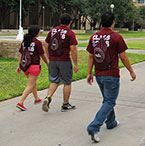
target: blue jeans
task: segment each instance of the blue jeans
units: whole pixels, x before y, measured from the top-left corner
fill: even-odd
[[[89,124],[87,129],[89,134],[94,134],[99,132],[100,128],[103,124],[105,122],[108,129],[110,129],[114,128],[117,124],[116,119],[115,121],[115,116],[114,107],[116,103],[116,101],[119,91],[120,81],[119,83],[120,78],[119,77],[105,76],[100,76],[95,78],[99,86],[103,97],[103,101],[102,105],[100,109],[97,113],[94,120]]]

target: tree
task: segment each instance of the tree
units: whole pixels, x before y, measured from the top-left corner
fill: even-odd
[[[145,19],[145,6],[141,6],[140,8],[139,6],[139,13],[141,18]]]
[[[137,22],[137,24],[141,26],[141,32],[142,30],[145,25],[145,6],[142,6],[138,8],[139,16]]]
[[[53,13],[57,11],[57,6],[55,2],[55,0],[35,0],[35,3],[32,5],[35,9],[37,6],[37,11],[34,16],[33,18],[33,22],[34,24],[38,24],[39,19],[43,12],[43,8],[47,9],[48,10],[50,11],[48,12],[53,12]]]
[[[87,0],[66,0],[68,1],[64,0],[54,0],[52,1],[56,4],[54,5],[53,6],[54,10],[53,12],[57,13],[59,16],[58,24],[59,24],[61,16],[64,13],[68,13],[73,16],[73,23],[75,24],[75,28],[79,28],[80,27],[79,20],[80,22],[80,18],[83,14],[83,10],[85,10],[85,7],[84,6]]]
[[[5,19],[8,16],[12,13],[15,12],[13,13],[18,13],[20,0],[1,0],[0,3],[0,28],[3,28],[3,23]],[[30,9],[30,6],[36,1],[34,0],[26,0],[22,1],[23,3],[22,7],[23,5],[22,11],[23,9],[23,13],[22,13],[24,17],[27,15]]]
[[[101,14],[105,11],[109,11],[111,10],[110,5],[113,4],[115,5],[113,6],[115,6],[113,10],[115,14],[116,18],[115,20],[117,25],[120,27],[122,23],[130,21],[132,21],[133,17],[134,17],[134,13],[133,12],[135,8],[134,4],[133,4],[132,0],[118,0],[120,1],[116,0],[89,0],[87,3],[88,7],[87,12],[88,10],[88,14],[93,22],[97,22],[100,23],[100,18]]]
[[[5,19],[9,14],[13,12],[15,4],[15,1],[9,0],[1,0],[0,3],[0,29],[3,28],[3,23]]]

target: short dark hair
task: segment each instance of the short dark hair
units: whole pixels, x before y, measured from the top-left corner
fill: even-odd
[[[111,11],[107,11],[102,14],[101,19],[102,27],[111,27],[111,25],[112,25],[115,18],[114,13],[110,12]]]
[[[72,20],[70,15],[66,13],[62,15],[61,18],[61,24],[68,25],[69,25],[69,24],[71,21]]]

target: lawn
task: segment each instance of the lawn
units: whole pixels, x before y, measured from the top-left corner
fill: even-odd
[[[134,40],[126,40],[127,45],[129,49],[144,49],[145,51],[145,39],[136,39]]]
[[[123,36],[123,38],[136,38],[145,37],[145,32],[130,31],[129,31],[120,31],[122,32],[117,32]],[[86,33],[84,34],[76,34],[78,40],[89,40],[90,36],[91,38],[92,33]]]
[[[23,91],[26,86],[27,80],[25,76],[22,72],[19,74],[16,73],[17,64],[18,60],[14,59],[5,59],[0,57],[0,75],[1,73],[0,82],[0,101],[10,98],[15,97],[21,95]],[[73,77],[73,81],[75,81],[81,79],[86,78],[87,72],[87,65],[88,55],[87,51],[80,50],[79,52],[78,50],[79,66],[79,71],[78,73],[74,73]],[[48,81],[48,73],[46,65],[43,62],[41,63],[42,67],[42,72],[41,72],[39,77],[38,78],[38,90],[42,90],[43,89],[48,88],[49,84],[50,84]],[[128,53],[128,55],[130,59],[132,64],[137,63],[143,61],[145,61],[145,54],[132,54]],[[120,62],[120,67],[124,67],[123,66]]]
[[[145,39],[136,39],[134,40],[125,40],[126,43],[129,49],[140,49],[145,50]],[[88,43],[86,42],[82,43],[80,43],[79,42],[78,47],[87,47],[88,45]]]
[[[145,32],[129,31],[122,31],[118,33],[120,34],[124,37],[122,38],[136,38],[145,37]]]

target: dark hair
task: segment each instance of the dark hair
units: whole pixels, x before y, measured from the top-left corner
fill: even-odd
[[[61,18],[61,24],[68,25],[69,25],[69,24],[71,21],[72,20],[70,15],[66,13],[62,15]]]
[[[101,17],[102,28],[103,27],[111,27],[111,25],[112,25],[115,18],[114,13],[110,12],[111,11],[106,11],[106,13],[105,11]]]
[[[32,42],[32,39],[37,36],[40,30],[38,26],[37,25],[33,25],[29,27],[31,28],[28,29],[28,33],[24,35],[24,40],[23,38],[24,45],[25,47],[29,47],[31,42]]]

